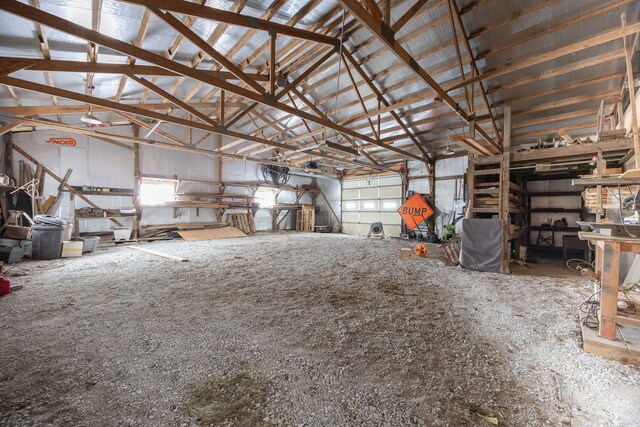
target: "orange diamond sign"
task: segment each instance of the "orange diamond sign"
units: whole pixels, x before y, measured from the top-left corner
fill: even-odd
[[[405,202],[398,210],[398,212],[407,226],[409,230],[414,230],[420,224],[434,214],[434,211],[421,196],[420,194],[415,194]]]

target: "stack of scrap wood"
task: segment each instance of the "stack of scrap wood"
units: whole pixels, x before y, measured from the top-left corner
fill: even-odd
[[[598,142],[613,140],[623,139],[625,138],[627,133],[626,129],[615,129],[613,130],[603,131],[598,134],[598,139],[597,137]]]
[[[227,214],[227,222],[232,226],[237,228],[246,234],[251,234],[256,232],[255,223],[253,215],[249,213],[243,214]]]
[[[229,226],[225,223],[203,222],[197,223],[186,223],[166,224],[148,225],[142,226],[142,232],[140,236],[140,240],[160,240],[176,238],[180,237],[177,232],[183,230],[201,230],[219,228]]]
[[[610,209],[619,210],[618,187],[602,187],[601,190],[602,209]],[[598,192],[597,188],[588,188],[583,191],[582,195],[585,207],[594,214],[597,210],[597,206]],[[640,188],[640,186],[634,185],[623,185],[620,189],[620,196],[623,200],[629,196],[633,197]]]
[[[481,208],[499,208],[499,198],[496,194],[495,196],[491,195],[488,195],[483,197],[477,197],[474,201],[474,207]],[[509,207],[514,209],[521,207],[515,202],[518,202],[516,198],[510,198]]]

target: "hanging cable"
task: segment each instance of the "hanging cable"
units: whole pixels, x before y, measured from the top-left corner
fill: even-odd
[[[277,186],[285,185],[289,181],[290,177],[290,171],[288,167],[282,166],[278,166],[270,164],[263,164],[261,168],[263,177],[266,182],[273,184]]]
[[[338,98],[340,86],[340,81],[341,73],[343,58],[343,46],[344,42],[343,38],[344,34],[345,22],[346,11],[344,8],[343,11],[341,29],[340,38],[339,55],[338,74],[337,78],[336,91],[334,105],[334,109],[333,122],[336,123],[337,111]],[[334,131],[336,134],[337,136],[337,131]]]

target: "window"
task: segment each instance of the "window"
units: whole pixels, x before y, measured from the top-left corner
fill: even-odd
[[[355,210],[357,208],[357,204],[354,202],[346,202],[345,207],[345,209],[350,210]]]
[[[275,193],[273,189],[268,189],[266,190],[258,190],[255,195],[256,200],[261,208],[272,208],[275,204]]]
[[[375,209],[376,205],[375,202],[364,202],[363,204],[363,208],[366,209]]]
[[[175,182],[162,180],[152,180],[143,178],[140,187],[140,203],[143,205],[153,206],[154,205],[162,205],[166,202],[175,200]]]
[[[383,208],[386,209],[395,209],[397,206],[396,202],[384,202],[383,204]]]

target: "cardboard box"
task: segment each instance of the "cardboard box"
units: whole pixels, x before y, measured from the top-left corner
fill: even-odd
[[[64,241],[62,247],[62,251],[61,256],[62,258],[71,257],[78,257],[82,255],[83,245],[83,241]]]
[[[21,240],[25,240],[30,238],[31,227],[27,227],[12,225],[7,225],[4,232],[3,237]]]

